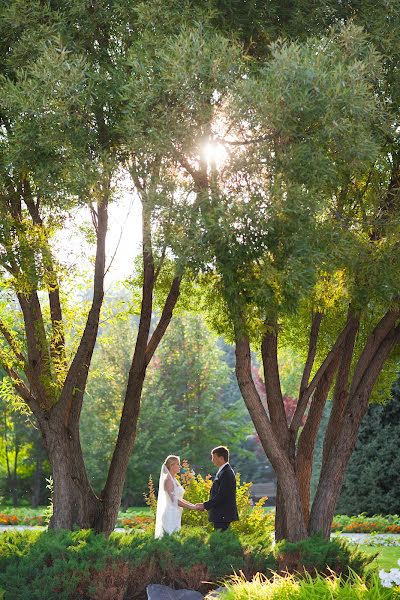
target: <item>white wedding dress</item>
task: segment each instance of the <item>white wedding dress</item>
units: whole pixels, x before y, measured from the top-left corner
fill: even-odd
[[[155,532],[155,538],[161,538],[165,533],[170,534],[180,530],[181,526],[182,507],[178,506],[178,500],[182,500],[184,493],[184,488],[178,482],[175,477],[172,476],[167,467],[163,465],[161,470],[160,477],[157,504]],[[172,482],[172,487],[169,483],[169,488],[173,487],[171,492],[167,490],[166,483],[168,481]]]

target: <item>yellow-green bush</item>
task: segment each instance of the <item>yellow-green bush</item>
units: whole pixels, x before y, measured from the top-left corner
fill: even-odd
[[[378,578],[374,577],[367,585],[363,579],[354,574],[347,580],[335,576],[327,577],[318,576],[314,577],[309,576],[299,579],[292,576],[276,576],[272,579],[268,579],[259,574],[251,581],[247,581],[244,577],[234,577],[227,583],[225,588],[219,596],[219,600],[267,600],[381,600],[400,600],[400,589],[386,589],[381,586]]]

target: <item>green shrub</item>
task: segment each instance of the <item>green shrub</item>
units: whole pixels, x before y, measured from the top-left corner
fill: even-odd
[[[274,555],[277,561],[279,571],[282,572],[288,571],[289,573],[306,571],[312,574],[316,572],[328,574],[333,572],[337,574],[347,577],[353,572],[361,576],[366,575],[366,569],[373,561],[377,555],[364,553],[348,543],[344,540],[339,538],[329,540],[318,534],[301,541],[293,543],[284,540],[276,544],[274,550]]]
[[[175,587],[197,589],[206,593],[208,587],[203,582],[217,581],[241,570],[250,578],[260,569],[271,563],[271,548],[268,535],[253,548],[250,536],[243,536],[233,531],[208,533],[204,528],[186,528],[179,533],[156,540],[149,532],[113,533],[108,539],[91,531],[42,531],[6,532],[0,536],[0,588],[5,591],[4,600],[76,600],[81,597],[87,600],[104,600],[133,596],[142,593],[149,583],[161,583]]]

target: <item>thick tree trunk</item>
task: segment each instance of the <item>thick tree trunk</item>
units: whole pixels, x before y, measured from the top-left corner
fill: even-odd
[[[287,532],[286,519],[285,506],[283,494],[280,486],[277,480],[276,504],[275,515],[275,541],[277,542],[287,538]]]
[[[329,455],[323,465],[317,490],[310,514],[309,529],[310,535],[317,533],[321,533],[326,539],[330,537],[332,522],[336,505],[342,486],[346,467],[356,443],[358,427],[355,431],[348,422],[344,422],[342,430],[336,441],[331,448]]]
[[[83,529],[92,528],[99,508],[99,501],[89,483],[83,459],[78,427],[74,430],[68,429],[62,421],[53,417],[49,422],[45,432],[45,441],[49,459],[52,467],[53,489],[53,514],[50,521],[49,527],[55,529],[73,529],[77,527]]]
[[[358,431],[363,417],[368,409],[368,403],[372,389],[381,370],[392,349],[400,340],[400,325],[388,332],[385,337],[381,334],[382,324],[387,320],[386,316],[375,329],[360,358],[354,373],[346,408],[343,413],[343,417],[332,434],[333,443],[324,458],[318,487],[311,511],[309,528],[310,534],[321,532],[325,537],[329,537],[336,504],[341,490],[346,468],[356,443]],[[359,366],[364,362],[364,369]]]
[[[298,484],[293,466],[284,447],[277,438],[254,384],[251,374],[250,349],[248,338],[236,336],[236,371],[238,384],[263,447],[277,475],[283,504],[285,531],[285,537],[290,541],[298,541],[307,537],[307,531],[304,520]]]
[[[125,402],[122,414],[119,432],[109,470],[107,481],[101,496],[101,512],[98,513],[94,527],[96,531],[105,533],[107,535],[111,533],[114,528],[120,506],[129,460],[133,447],[136,435],[137,422],[139,417],[140,403],[141,396],[145,373],[139,374],[133,374],[131,371],[127,389],[127,396],[130,400]]]

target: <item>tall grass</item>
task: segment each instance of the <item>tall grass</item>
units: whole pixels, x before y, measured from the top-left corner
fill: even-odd
[[[260,574],[256,575],[251,582],[241,576],[235,576],[225,583],[225,588],[219,596],[219,600],[327,600],[400,600],[400,590],[382,588],[378,576],[373,576],[367,585],[365,581],[352,572],[351,577],[345,580],[338,576],[324,577],[319,575],[314,577],[307,575],[303,578],[297,579],[291,575],[282,576],[276,575],[270,580]]]

